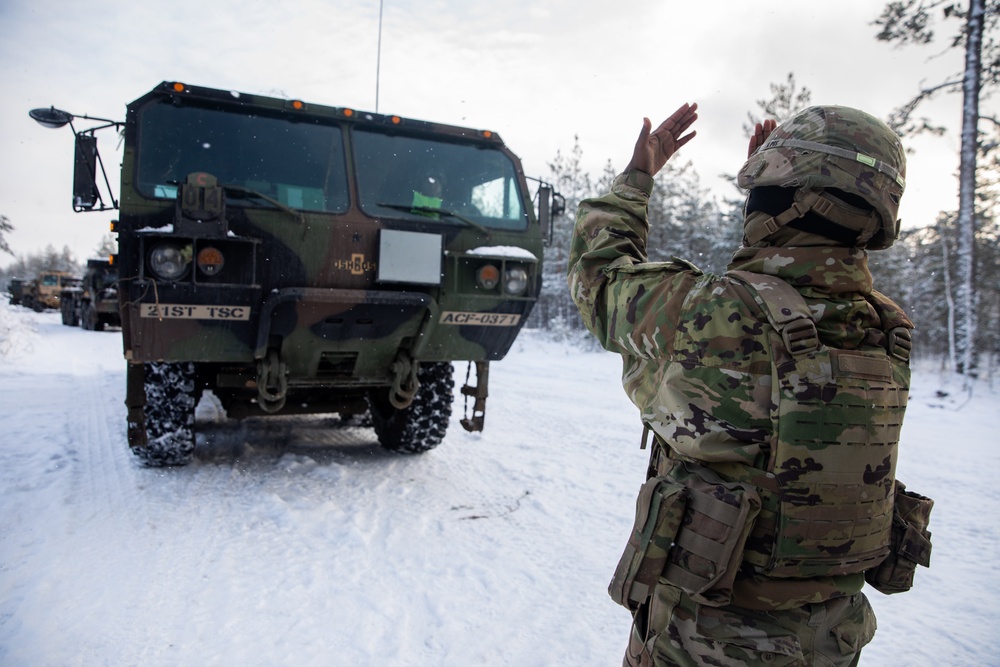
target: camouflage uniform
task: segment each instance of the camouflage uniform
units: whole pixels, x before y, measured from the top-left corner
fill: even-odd
[[[623,355],[623,386],[655,438],[649,476],[661,474],[679,460],[695,462],[723,472],[736,468],[767,470],[768,444],[775,430],[769,323],[747,298],[747,289],[731,277],[705,274],[687,261],[649,262],[646,254],[647,206],[654,181],[647,174],[633,170],[617,177],[609,195],[581,202],[568,270],[571,293],[587,326],[606,349]],[[809,576],[771,577],[744,562],[733,583],[729,605],[705,605],[660,579],[649,602],[637,612],[625,665],[843,665],[856,664],[861,648],[873,638],[875,617],[861,590],[866,578],[863,572],[809,571]],[[873,291],[866,252],[855,247],[741,248],[729,269],[776,276],[793,285],[804,298],[815,319],[820,342],[833,349],[860,350],[885,343],[878,304],[886,300]],[[898,310],[893,311],[901,326],[913,326]],[[909,370],[896,380],[905,388]],[[891,499],[891,473],[884,488]],[[900,413],[905,405],[905,394],[899,398]]]

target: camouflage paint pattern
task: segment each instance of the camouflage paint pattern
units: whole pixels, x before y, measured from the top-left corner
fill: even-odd
[[[881,216],[883,226],[867,244],[868,249],[883,249],[892,244],[899,234],[898,207],[905,185],[905,152],[897,134],[879,119],[856,109],[834,106],[816,107],[802,110],[778,125],[738,172],[737,183],[743,189],[764,186],[817,189],[829,188],[859,195],[869,202]],[[839,154],[825,152],[824,147],[830,147]]]
[[[532,213],[531,198],[519,162],[495,133],[299,102],[165,82],[128,106],[118,231],[124,354],[130,362],[166,361],[217,364],[205,377],[232,392],[255,393],[255,366],[276,349],[291,388],[339,390],[387,386],[393,379],[392,364],[402,355],[419,361],[502,360],[528,316],[541,287],[542,228]],[[373,216],[359,207],[358,182],[350,136],[360,128],[373,135],[419,137],[434,146],[469,145],[509,166],[510,198],[524,208],[524,225],[487,227],[393,212]],[[335,128],[345,145],[338,162],[336,152],[326,168],[342,170],[343,187],[329,197],[342,198],[328,210],[295,202],[315,196],[304,188],[297,199],[267,191],[275,205],[263,205],[261,197],[223,188],[222,173],[242,158],[237,152],[259,138],[249,135],[218,163],[223,139],[209,129],[185,128],[196,142],[184,146],[190,168],[158,179],[154,190],[144,166],[151,160],[174,164],[156,153],[166,131],[157,124],[190,112],[231,116],[231,124],[262,118],[284,122],[290,133],[300,128]],[[440,241],[440,253],[410,260],[429,262],[440,279],[437,285],[379,281],[381,235],[388,229],[412,231]],[[150,272],[151,251],[164,241],[177,244],[190,269],[176,280],[161,280]],[[503,292],[504,271],[514,266],[528,275],[528,290],[515,296]],[[226,259],[214,276],[200,271],[197,257],[214,249]],[[477,271],[487,263],[499,267],[501,281],[489,290],[476,283]],[[302,148],[301,162],[308,163],[321,150],[310,145]],[[443,322],[447,313],[460,313],[461,317]]]
[[[683,485],[664,477],[655,477],[646,481],[641,488],[636,501],[636,515],[633,529],[629,536],[628,545],[620,561],[608,590],[611,597],[618,603],[634,611],[648,598],[668,564],[668,558],[685,515],[685,509],[690,493]]]
[[[859,593],[795,609],[760,611],[699,605],[675,587],[658,586],[649,609],[649,629],[634,624],[623,664],[628,667],[809,667],[819,664],[841,667],[857,665],[862,648],[872,639],[876,630],[875,616],[865,596]]]
[[[912,587],[916,566],[930,567],[931,535],[928,529],[929,516],[934,504],[930,498],[908,491],[902,483],[897,481],[896,485],[892,534],[891,533],[892,546],[889,556],[876,567],[866,572],[866,581],[882,593],[889,594],[904,592]]]
[[[767,307],[767,318],[775,330],[768,341],[774,367],[775,395],[775,426],[765,480],[756,469],[726,470],[728,475],[760,485],[767,510],[757,519],[744,558],[769,576],[800,578],[821,575],[860,573],[878,564],[888,553],[893,510],[896,456],[908,389],[909,321],[894,303],[874,292],[867,297],[878,318],[878,329],[872,328],[858,350],[835,349],[822,345],[811,328],[811,313],[797,291],[782,280],[760,274],[735,272]],[[896,356],[887,354],[890,339]],[[783,340],[798,337],[791,347]]]
[[[782,381],[793,392],[809,385],[809,378],[779,377],[771,353],[773,329],[748,297],[749,292],[732,278],[705,274],[683,260],[648,262],[645,247],[648,228],[646,208],[653,179],[634,171],[617,177],[611,194],[581,203],[569,264],[569,288],[587,326],[605,348],[623,355],[623,386],[645,422],[674,457],[700,462],[732,478],[752,478],[760,489],[774,488],[771,469],[794,478],[793,461],[773,461],[778,430],[779,392]],[[795,286],[815,318],[820,341],[832,348],[877,353],[884,338],[865,252],[847,247],[740,249],[730,268],[776,276]],[[746,608],[788,609],[854,594],[863,586],[863,573],[824,573],[821,568],[777,579],[762,572],[741,574],[734,584],[733,604]],[[882,494],[891,489],[891,474],[884,469],[884,455],[870,460]],[[855,433],[845,428],[831,436],[882,440],[886,434]],[[908,375],[905,366],[894,367],[893,381],[905,388]],[[816,361],[818,375],[829,376],[829,362]],[[901,413],[906,391],[895,400]],[[910,325],[903,315],[900,324]]]

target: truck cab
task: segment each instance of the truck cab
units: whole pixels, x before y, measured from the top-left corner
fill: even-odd
[[[368,413],[382,445],[396,451],[423,452],[442,440],[452,410],[452,361],[467,361],[477,368],[477,383],[461,390],[477,402],[470,417],[461,421],[470,430],[482,429],[489,363],[504,358],[532,309],[541,288],[542,238],[560,198],[544,183],[532,194],[518,159],[495,132],[165,81],[127,106],[120,191],[117,268],[123,345],[126,360],[129,445],[149,465],[184,464],[193,450],[193,407],[204,390],[212,390],[232,418],[305,412]],[[97,174],[96,139],[78,131],[75,209],[96,207]]]

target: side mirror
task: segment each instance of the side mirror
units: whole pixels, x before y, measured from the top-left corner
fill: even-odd
[[[553,191],[552,196],[552,216],[557,217],[563,215],[566,209],[566,201],[564,196],[557,192]]]
[[[553,219],[551,207],[553,190],[551,186],[543,183],[539,186],[538,193],[538,215],[539,223],[544,231],[544,239],[545,245],[550,245],[553,235]]]
[[[538,194],[538,216],[540,224],[545,231],[545,245],[550,245],[553,239],[554,233],[554,218],[565,213],[566,206],[565,197],[555,191],[553,187],[543,182],[539,187]]]
[[[88,134],[76,134],[73,186],[73,207],[75,211],[91,210],[101,200],[96,183],[97,157],[97,140],[95,136]]]
[[[102,211],[111,208],[118,209],[118,203],[114,197],[98,151],[95,131],[111,127],[118,128],[124,124],[117,121],[85,115],[79,117],[54,107],[33,109],[28,112],[30,117],[44,127],[51,129],[56,129],[69,125],[76,139],[74,165],[73,202],[73,210],[77,212],[98,210]],[[100,168],[112,203],[111,207],[106,206],[101,198],[96,179],[98,167]],[[78,132],[73,125],[73,120],[79,118],[107,123]]]

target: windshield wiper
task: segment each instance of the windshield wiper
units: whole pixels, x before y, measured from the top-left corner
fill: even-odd
[[[485,226],[457,213],[443,209],[436,208],[432,207],[383,203],[376,203],[377,206],[405,212],[411,212],[421,214],[432,214],[457,220],[480,231],[489,239],[491,238],[491,231]]]
[[[257,198],[267,202],[294,217],[300,224],[305,224],[305,219],[303,214],[299,211],[286,205],[275,199],[255,190],[241,186],[233,185],[222,185],[225,191],[232,192]]]

